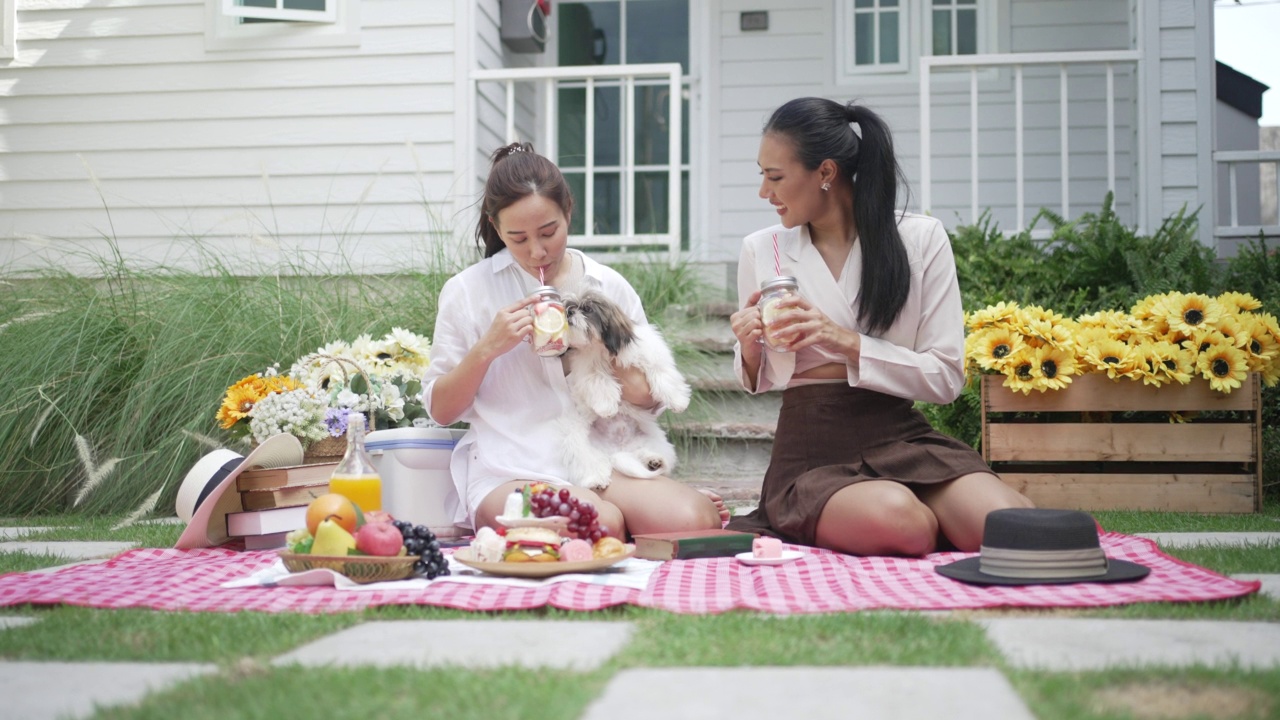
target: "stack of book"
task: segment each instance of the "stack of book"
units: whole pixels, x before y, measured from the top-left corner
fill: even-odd
[[[268,469],[252,469],[242,472],[236,479],[237,490],[240,494],[242,511],[227,513],[227,532],[230,537],[243,539],[247,550],[278,548],[285,546],[285,535],[306,525],[306,509],[313,499],[329,492],[329,479],[337,465],[336,461],[332,462]]]

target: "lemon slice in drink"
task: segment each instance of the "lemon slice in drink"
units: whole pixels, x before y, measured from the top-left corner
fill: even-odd
[[[538,330],[549,335],[553,335],[562,331],[565,325],[565,319],[563,314],[556,310],[549,310],[542,311],[535,319],[535,325]]]
[[[761,313],[762,322],[766,327],[773,324],[780,312],[778,306],[782,298],[776,297],[766,301],[762,308]]]

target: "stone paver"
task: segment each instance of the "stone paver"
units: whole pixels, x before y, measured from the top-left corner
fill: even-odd
[[[1269,596],[1273,598],[1280,599],[1280,574],[1235,574],[1230,576],[1234,579],[1246,581],[1258,580],[1262,582],[1260,593]]]
[[[597,668],[628,642],[633,630],[631,623],[548,621],[402,621],[368,622],[339,632],[294,650],[276,659],[275,665],[299,664],[311,666],[408,665],[422,668],[449,665],[477,668],[489,668],[509,665],[585,670]]]
[[[949,669],[890,667],[844,668],[813,667],[757,668],[680,668],[624,670],[614,677],[584,715],[582,720],[709,720],[718,718],[773,720],[792,718],[844,720],[851,718],[893,718],[897,720],[992,720],[1031,720],[1035,719],[1003,675],[990,668],[953,668]]]
[[[52,529],[48,527],[0,527],[0,540],[9,540],[19,538],[27,535]]]
[[[1190,547],[1201,545],[1239,546],[1257,545],[1273,543],[1280,544],[1280,532],[1155,532],[1151,533],[1138,533],[1137,536],[1150,539],[1165,548]]]
[[[1050,670],[1089,670],[1135,666],[1186,666],[1199,664],[1226,668],[1237,661],[1244,668],[1267,668],[1280,665],[1280,624],[1260,622],[1080,619],[1003,618],[974,620],[984,627],[989,638],[1013,665],[1023,668]]]
[[[0,552],[24,552],[36,555],[53,555],[73,560],[78,560],[111,557],[136,547],[136,543],[128,542],[85,542],[77,541],[55,542],[11,541],[9,542],[0,542]]]
[[[36,618],[17,616],[0,616],[0,630],[23,626],[36,622]]]
[[[129,663],[0,662],[0,698],[4,698],[0,711],[0,718],[35,720],[90,717],[96,707],[136,702],[149,692],[156,691],[197,676],[216,671],[216,666],[191,664]]]

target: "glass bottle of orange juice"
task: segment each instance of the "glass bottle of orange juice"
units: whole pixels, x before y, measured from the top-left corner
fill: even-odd
[[[329,484],[330,492],[343,495],[357,505],[362,511],[382,510],[382,485],[381,478],[365,446],[366,419],[362,413],[352,412],[347,415],[347,450],[332,475]]]

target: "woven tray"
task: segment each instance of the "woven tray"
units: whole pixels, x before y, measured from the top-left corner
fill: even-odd
[[[414,562],[420,558],[411,555],[395,557],[357,556],[336,557],[282,552],[278,554],[291,574],[316,569],[327,569],[337,572],[354,581],[361,584],[405,579],[411,576]]]

